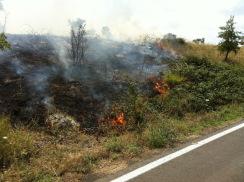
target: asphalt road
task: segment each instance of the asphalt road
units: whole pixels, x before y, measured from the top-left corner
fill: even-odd
[[[175,159],[154,169],[143,174],[131,180],[131,181],[136,182],[244,182],[244,128],[236,131],[190,152]]]
[[[180,156],[172,160],[142,174],[130,180],[130,182],[244,182],[244,127],[235,131],[202,146]],[[132,170],[128,168],[128,172],[124,171],[110,177],[98,180],[103,182],[106,181],[110,181],[124,175],[128,174]],[[138,168],[148,163],[148,161],[136,167]]]

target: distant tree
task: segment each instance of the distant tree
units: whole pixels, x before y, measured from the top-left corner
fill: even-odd
[[[205,42],[205,38],[197,38],[199,39],[194,39],[193,42],[197,44],[204,44]]]
[[[176,38],[176,42],[180,45],[185,45],[186,43],[185,39],[183,38]]]
[[[169,34],[164,35],[164,39],[169,40],[174,40],[178,37],[176,35],[172,33],[167,33]]]
[[[10,49],[11,47],[10,43],[7,41],[7,38],[5,34],[4,33],[0,33],[0,48],[1,50]]]
[[[240,45],[243,46],[244,46],[244,36],[241,37]]]
[[[86,24],[84,20],[78,19],[76,21],[72,22],[70,22],[71,26],[71,32],[70,45],[71,43],[70,51],[71,57],[75,64],[81,64],[85,62],[85,55],[87,48],[87,42],[86,33],[87,35],[86,28]]]
[[[7,41],[7,37],[5,33],[5,29],[7,20],[7,16],[5,16],[4,24],[2,26],[2,31],[1,29],[2,33],[0,33],[0,50],[10,49],[11,47],[10,43]],[[2,5],[0,2],[0,10],[2,6]]]
[[[218,48],[220,52],[225,53],[225,57],[224,60],[227,61],[228,59],[229,53],[233,52],[236,54],[240,48],[239,46],[241,39],[241,35],[240,37],[241,32],[236,31],[235,28],[234,16],[231,16],[229,20],[227,21],[225,26],[221,27],[220,28],[221,32],[219,32],[219,36],[218,37],[222,39],[218,45]]]

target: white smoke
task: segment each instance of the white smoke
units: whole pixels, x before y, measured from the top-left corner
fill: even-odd
[[[0,23],[0,32],[3,32],[5,27],[3,27],[5,26]]]
[[[69,69],[70,64],[71,66],[72,61],[69,57],[67,51],[70,45],[69,44],[66,40],[61,37],[58,37],[51,36],[47,37],[49,42],[53,47],[55,51],[55,55],[57,55],[60,62],[65,69]]]
[[[82,19],[78,18],[75,20],[69,20],[69,23],[72,28],[72,29],[76,30],[78,28],[82,25],[85,25],[86,23],[86,21]]]
[[[2,1],[4,0],[0,0],[0,12],[3,12],[4,16],[1,15],[0,20],[0,32],[4,32],[6,21],[6,16],[4,10],[3,4]]]
[[[2,2],[4,0],[0,0],[0,10],[4,10],[4,8]]]
[[[101,31],[102,35],[103,38],[108,39],[113,39],[113,37],[109,27],[105,26],[104,26]]]
[[[49,79],[55,76],[58,72],[56,66],[36,68],[32,65],[25,64],[24,61],[17,58],[12,58],[14,59],[8,62],[10,64],[12,71],[16,73],[17,75],[23,77],[26,82],[28,88],[37,93],[41,98],[42,96],[42,101],[47,107],[47,108],[51,107],[52,103],[52,99],[49,95],[49,87],[50,83]]]

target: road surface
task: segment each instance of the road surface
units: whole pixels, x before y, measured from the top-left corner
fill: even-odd
[[[165,163],[147,171],[142,172],[129,180],[132,182],[244,182],[244,128],[243,126],[237,130],[212,141],[194,149]],[[117,176],[113,176],[113,179],[107,179],[107,181],[115,180],[116,182],[121,181],[129,181],[127,180],[123,180],[129,175],[125,171],[123,175]],[[119,177],[121,176],[126,176],[123,178]],[[134,172],[131,172],[133,176]]]

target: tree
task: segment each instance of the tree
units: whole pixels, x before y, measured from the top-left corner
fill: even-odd
[[[84,20],[78,19],[76,21],[72,22],[70,22],[71,26],[71,44],[70,51],[71,57],[75,64],[81,64],[85,62],[85,54],[87,47],[87,42],[86,33],[87,35],[86,28],[86,24]]]
[[[243,46],[244,46],[244,36],[241,37],[240,45]]]
[[[11,47],[10,43],[7,41],[7,36],[5,34],[5,30],[7,18],[7,16],[5,16],[5,20],[3,25],[1,25],[2,29],[1,27],[2,30],[2,33],[0,33],[0,50],[10,49]],[[0,2],[0,10],[2,6],[2,5]]]
[[[197,38],[199,39],[194,39],[193,42],[197,44],[204,44],[205,42],[205,38]]]
[[[0,33],[0,48],[1,50],[10,49],[11,47],[8,41],[7,42],[7,38],[5,34],[4,33]]]
[[[229,54],[229,53],[233,52],[236,54],[240,48],[239,45],[239,44],[241,40],[241,35],[240,37],[241,32],[236,31],[235,28],[234,16],[231,16],[229,20],[227,21],[225,26],[221,27],[220,28],[221,32],[219,32],[219,36],[218,37],[222,39],[218,45],[218,48],[220,52],[225,53],[225,59],[223,60],[227,61]]]

